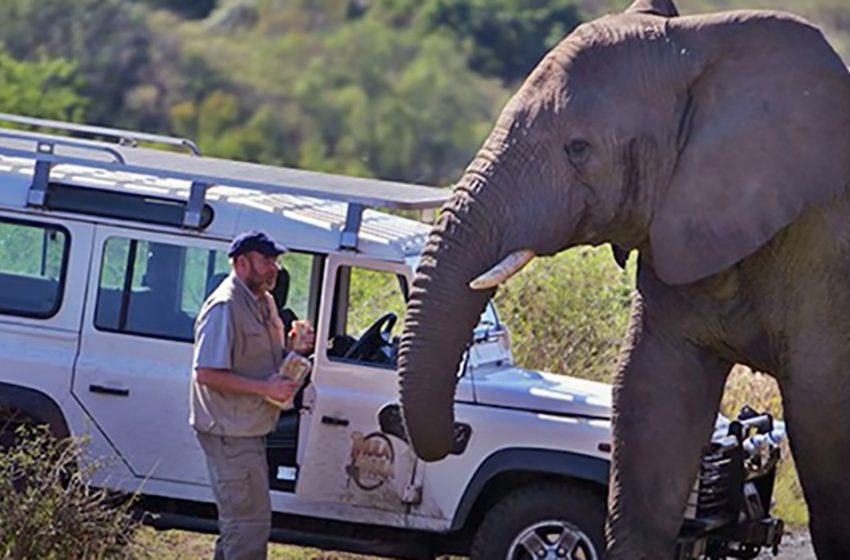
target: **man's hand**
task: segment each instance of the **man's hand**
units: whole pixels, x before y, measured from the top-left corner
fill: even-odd
[[[224,393],[249,394],[271,398],[275,400],[284,401],[291,397],[299,387],[299,383],[288,380],[275,373],[267,379],[253,379],[234,374],[228,370],[204,368],[196,368],[195,377],[199,384],[209,387]]]
[[[291,342],[292,350],[304,355],[310,354],[313,350],[315,345],[315,331],[309,321],[302,320],[293,321],[289,336]]]
[[[265,396],[275,401],[284,402],[291,398],[297,390],[300,384],[288,380],[277,375],[275,375],[266,381],[265,392]]]

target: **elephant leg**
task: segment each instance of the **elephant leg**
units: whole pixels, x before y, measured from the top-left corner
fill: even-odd
[[[638,297],[633,311],[629,340],[630,349],[618,374],[614,391],[614,440],[609,492],[609,514],[606,528],[609,560],[659,560],[672,557],[688,497],[696,478],[703,450],[709,442],[726,378],[732,364],[716,357],[686,340],[672,328],[660,321],[653,322]]]
[[[809,511],[809,524],[815,551],[820,560],[850,559],[850,386],[847,382],[848,372],[839,367],[829,368],[830,373],[824,375],[812,370],[813,364],[808,369],[781,381],[783,399],[791,446]]]

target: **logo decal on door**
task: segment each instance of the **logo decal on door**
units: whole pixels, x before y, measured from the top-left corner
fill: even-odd
[[[366,491],[375,490],[394,477],[394,466],[395,454],[391,441],[384,433],[374,432],[364,436],[361,432],[352,432],[352,445],[350,455],[350,463],[344,468],[350,479],[359,488]]]

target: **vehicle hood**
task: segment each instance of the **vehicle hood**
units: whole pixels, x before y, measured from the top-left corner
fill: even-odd
[[[476,404],[556,414],[610,419],[612,398],[611,393],[612,385],[565,376],[529,370],[513,366],[475,369],[471,374],[474,396]]]

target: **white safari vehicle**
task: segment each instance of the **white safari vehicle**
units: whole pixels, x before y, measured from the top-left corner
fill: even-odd
[[[310,319],[318,332],[313,371],[292,412],[286,412],[267,441],[275,541],[408,558],[430,558],[445,552],[480,558],[601,558],[610,440],[610,386],[521,368],[512,363],[508,334],[492,304],[484,311],[458,376],[456,439],[452,455],[432,465],[419,461],[406,442],[398,405],[395,361],[402,311],[428,225],[399,216],[440,206],[448,192],[426,187],[330,175],[202,157],[191,141],[2,115],[2,121],[59,135],[0,127],[0,435],[7,446],[20,423],[47,423],[56,435],[89,436],[88,454],[106,462],[93,483],[121,492],[139,493],[138,508],[154,527],[215,532],[215,512],[203,455],[188,423],[188,396],[194,319],[205,297],[229,270],[225,249],[236,232],[260,228],[292,249],[280,259],[284,269],[275,296],[285,318]],[[748,558],[779,541],[783,524],[769,515],[776,459],[775,430],[770,417],[748,414],[720,430],[707,450],[683,526],[679,558]]]

